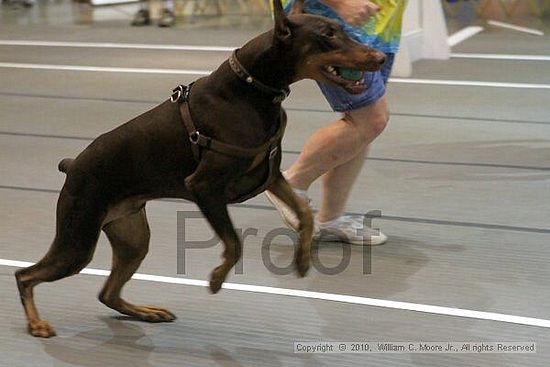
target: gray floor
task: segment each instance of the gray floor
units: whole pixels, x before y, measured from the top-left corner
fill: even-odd
[[[232,275],[230,282],[348,295],[544,319],[550,319],[549,213],[550,207],[550,89],[527,89],[426,85],[391,83],[388,90],[393,116],[388,128],[372,147],[371,156],[361,174],[347,210],[359,214],[378,208],[383,216],[373,222],[391,237],[386,245],[371,250],[371,274],[363,274],[363,249],[352,247],[349,267],[333,277],[314,270],[303,280],[292,275],[274,275],[262,264],[261,243],[264,235],[282,225],[276,213],[261,196],[230,209],[237,227],[258,229],[258,236],[246,238],[242,274]],[[15,268],[0,265],[0,328],[0,366],[365,366],[547,366],[550,331],[546,328],[470,318],[229,290],[212,297],[204,288],[134,280],[127,286],[126,298],[143,304],[159,303],[180,316],[173,324],[146,324],[120,317],[95,300],[104,277],[83,275],[38,287],[35,294],[43,314],[56,327],[59,337],[45,341],[28,337],[12,274]],[[95,137],[164,100],[173,86],[194,80],[194,76],[112,73],[0,68],[0,260],[37,261],[45,252],[54,233],[54,207],[64,177],[55,170],[59,159],[75,155]],[[188,18],[174,29],[132,28],[128,24],[136,5],[100,8],[92,14],[93,23],[83,24],[82,7],[59,0],[26,9],[2,6],[0,10],[0,39],[238,46],[271,24],[268,16],[229,16],[222,18]],[[12,46],[0,46],[0,62],[125,67],[211,70],[227,57],[228,53]],[[407,341],[537,342],[538,354],[371,354],[299,355],[292,352],[293,341]],[[194,204],[170,200],[152,202],[147,206],[152,229],[152,250],[139,271],[146,274],[205,279],[219,260],[221,246],[187,253],[185,275],[177,274],[176,211],[196,211]],[[413,78],[550,84],[550,62],[453,59],[446,61],[422,61],[415,64]],[[289,124],[284,144],[284,166],[293,162],[310,133],[334,116],[311,81],[296,84],[286,106],[289,112]],[[456,46],[453,52],[550,55],[550,36],[539,37],[488,27],[486,31]],[[339,263],[343,246],[332,244],[320,247],[318,256],[326,266]],[[90,268],[109,269],[111,251],[103,236]],[[271,248],[273,262],[284,267],[291,259],[292,248],[282,240]],[[197,239],[207,239],[211,234],[205,222],[197,219],[185,227]],[[529,23],[547,31],[549,22],[537,20]],[[310,190],[315,203],[319,202],[319,184]],[[456,19],[450,23],[452,28],[464,26]]]

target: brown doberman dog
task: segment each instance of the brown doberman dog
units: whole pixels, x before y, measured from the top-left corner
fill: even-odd
[[[295,254],[295,265],[300,276],[304,276],[309,268],[313,221],[312,215],[306,203],[296,196],[280,172],[281,151],[280,142],[287,119],[280,102],[288,95],[290,84],[305,78],[336,84],[351,93],[359,93],[365,89],[363,82],[344,78],[339,72],[341,68],[352,69],[354,74],[378,70],[385,60],[385,54],[349,39],[338,23],[323,17],[303,13],[303,0],[297,0],[289,16],[285,15],[280,0],[273,0],[275,23],[274,29],[255,38],[239,49],[211,75],[198,80],[189,87],[179,86],[170,99],[128,122],[94,140],[76,159],[63,159],[58,168],[68,174],[57,203],[57,221],[55,238],[47,254],[35,265],[19,270],[15,274],[30,333],[39,337],[50,337],[56,334],[47,321],[40,319],[33,297],[33,288],[41,282],[50,282],[78,273],[91,261],[101,229],[105,232],[112,246],[113,256],[111,273],[99,295],[99,300],[110,308],[145,321],[156,322],[172,321],[176,316],[163,308],[132,305],[121,298],[121,289],[133,275],[148,252],[150,233],[145,210],[146,201],[167,197],[194,201],[225,246],[224,261],[211,274],[210,289],[214,293],[218,292],[228,273],[241,256],[242,244],[231,222],[227,209],[227,204],[242,201],[267,189],[294,210],[300,219],[299,245]]]

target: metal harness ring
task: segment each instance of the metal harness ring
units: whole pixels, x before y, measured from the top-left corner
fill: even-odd
[[[171,95],[170,100],[172,103],[176,103],[180,99],[182,95],[182,91],[179,89],[173,91],[175,92]]]
[[[190,90],[189,86],[179,85],[179,86],[173,89],[173,93],[170,98],[171,103],[182,102],[188,100],[189,94],[189,90]]]
[[[189,141],[193,144],[198,144],[200,136],[200,135],[199,131],[193,131],[189,136]]]

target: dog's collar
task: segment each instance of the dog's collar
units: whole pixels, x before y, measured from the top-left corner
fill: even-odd
[[[232,70],[237,76],[248,84],[253,86],[264,93],[274,95],[273,103],[279,103],[286,99],[290,93],[289,88],[279,89],[266,85],[255,78],[246,70],[238,60],[236,56],[236,49],[229,59],[229,64]]]

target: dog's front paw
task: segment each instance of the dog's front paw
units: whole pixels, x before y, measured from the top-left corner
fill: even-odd
[[[210,280],[210,291],[214,294],[216,294],[221,288],[225,280],[225,274],[222,270],[220,266],[212,272]]]
[[[57,335],[55,331],[48,321],[44,320],[36,320],[28,322],[28,330],[30,334],[36,337],[49,338]]]

